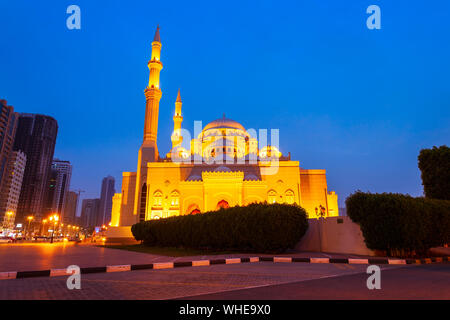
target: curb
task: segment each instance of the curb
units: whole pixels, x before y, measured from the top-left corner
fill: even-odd
[[[206,266],[222,264],[230,264],[249,263],[262,262],[285,263],[339,264],[385,264],[396,265],[419,264],[425,264],[446,262],[450,262],[450,256],[419,259],[400,259],[378,258],[357,259],[349,258],[312,258],[290,257],[266,257],[253,257],[235,258],[171,262],[131,265],[118,265],[99,267],[84,267],[80,268],[80,274],[103,273],[119,272],[154,269],[169,269],[183,267],[191,267]],[[27,271],[20,271],[0,272],[0,280],[15,279],[38,277],[53,277],[70,275],[72,273],[67,273],[66,269],[48,269],[50,270]]]

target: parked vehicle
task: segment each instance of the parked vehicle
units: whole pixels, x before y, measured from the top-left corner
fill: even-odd
[[[41,236],[37,236],[33,237],[33,240],[38,242],[42,242],[49,241],[49,237]]]
[[[13,241],[13,239],[9,237],[0,237],[0,243],[12,243]]]

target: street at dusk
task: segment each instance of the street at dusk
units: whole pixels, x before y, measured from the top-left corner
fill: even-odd
[[[190,267],[177,269],[137,271],[81,275],[81,290],[68,290],[66,285],[67,277],[11,279],[2,281],[0,287],[0,299],[140,299],[160,299],[281,300],[310,299],[332,299],[338,295],[343,299],[450,299],[450,263],[407,266],[390,265],[382,266],[382,290],[367,290],[366,283],[367,278],[366,265],[348,264],[322,264],[258,262],[254,263],[208,266]],[[51,248],[47,245],[25,245],[15,248],[11,261],[0,261],[0,270],[43,270],[53,268],[58,269],[77,263],[82,267],[88,267],[109,265],[157,263],[207,259],[207,256],[182,257],[173,258],[126,251],[88,246],[58,245]],[[293,256],[302,256],[325,257],[330,255],[315,253],[304,253]],[[13,249],[0,246],[0,252],[2,256]],[[211,258],[234,257],[238,255],[219,255]]]

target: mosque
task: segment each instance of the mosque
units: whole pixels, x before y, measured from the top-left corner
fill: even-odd
[[[175,105],[174,117],[174,129],[171,137],[172,148],[166,156],[160,154],[157,145],[159,102],[162,96],[160,85],[160,73],[162,69],[160,32],[158,26],[152,44],[152,52],[148,67],[150,71],[148,85],[145,90],[146,106],[143,143],[140,147],[136,172],[123,172],[121,192],[114,195],[110,233],[112,237],[115,229],[128,229],[137,222],[174,216],[200,213],[238,205],[243,206],[257,202],[298,204],[306,210],[310,218],[316,218],[316,208],[324,207],[326,217],[338,216],[337,193],[328,191],[325,170],[300,168],[300,162],[291,160],[290,154],[284,156],[273,142],[263,145],[258,141],[255,130],[246,130],[242,124],[224,116],[209,123],[203,128],[189,141],[183,133],[182,99],[179,90]]]

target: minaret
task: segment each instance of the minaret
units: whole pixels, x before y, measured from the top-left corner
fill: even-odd
[[[183,138],[180,131],[181,129],[181,124],[183,120],[181,113],[182,106],[182,102],[180,94],[180,90],[178,90],[178,95],[175,104],[175,113],[173,117],[174,125],[174,129],[171,137],[172,145],[172,150],[176,147],[181,145]]]
[[[148,64],[149,72],[149,81],[148,85],[145,89],[146,105],[144,132],[143,142],[139,151],[137,172],[136,173],[136,186],[134,198],[134,208],[133,213],[136,217],[137,222],[145,220],[147,201],[147,163],[158,161],[159,155],[157,145],[158,118],[159,110],[159,102],[162,96],[162,92],[160,88],[160,72],[163,67],[160,58],[162,44],[160,39],[159,26],[157,27],[152,44],[152,49],[151,58]]]
[[[154,161],[156,160],[158,155],[157,150],[157,136],[158,122],[159,104],[162,94],[160,87],[160,71],[162,70],[163,66],[160,60],[161,46],[159,30],[159,26],[158,25],[152,44],[152,52],[150,61],[148,63],[148,67],[150,71],[149,76],[149,82],[148,86],[145,90],[146,104],[146,110],[144,132],[144,143],[150,144],[155,146],[155,152],[156,150]]]

